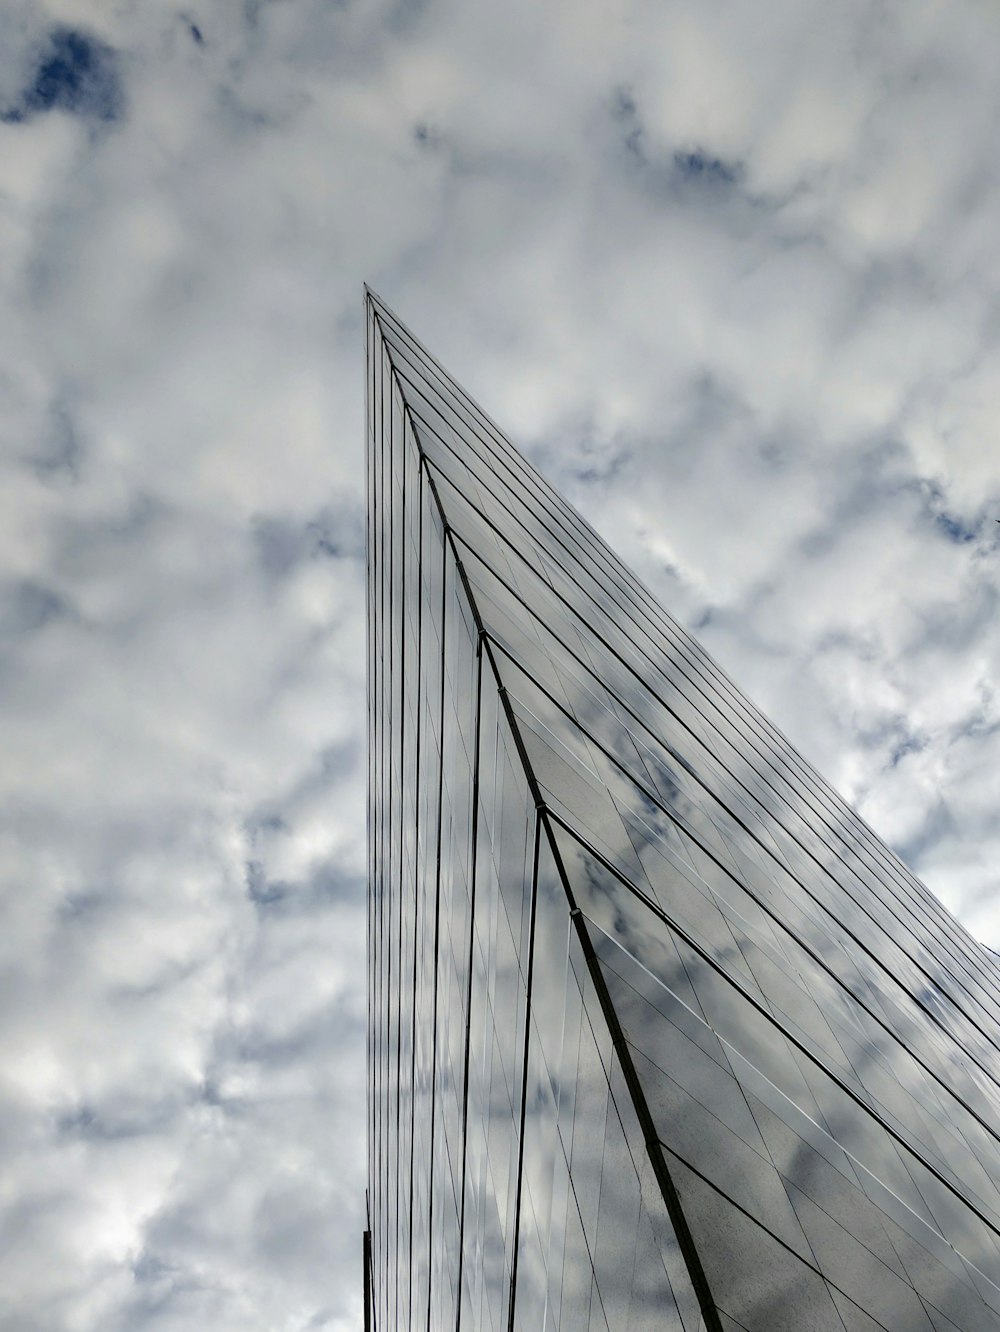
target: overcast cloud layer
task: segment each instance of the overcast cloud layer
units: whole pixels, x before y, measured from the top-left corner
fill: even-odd
[[[1000,16],[988,3],[670,2],[420,3],[8,0],[0,13],[0,875],[0,1327],[25,1332],[338,1332],[359,1327],[364,1141],[364,734],[361,281],[367,279],[582,509],[730,673],[982,940],[1000,948],[1000,771],[1000,249]]]

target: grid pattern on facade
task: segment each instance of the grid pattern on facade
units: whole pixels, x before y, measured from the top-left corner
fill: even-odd
[[[608,1329],[1000,1332],[1000,975],[996,962],[904,867],[749,702],[374,295],[366,296],[370,788],[369,1184],[375,1329]]]

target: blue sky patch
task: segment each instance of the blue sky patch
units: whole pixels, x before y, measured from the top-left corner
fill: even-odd
[[[123,102],[122,85],[115,51],[96,38],[79,30],[61,27],[53,30],[41,52],[32,80],[15,105],[4,112],[2,118],[9,123],[23,122],[48,111],[61,110],[85,119],[110,122],[120,118]]]
[[[741,172],[738,164],[732,164],[699,149],[675,151],[673,158],[675,172],[682,180],[714,185],[730,185],[735,184]]]
[[[940,512],[935,515],[935,523],[941,532],[951,541],[957,544],[965,544],[974,541],[976,537],[976,532],[945,512]]]

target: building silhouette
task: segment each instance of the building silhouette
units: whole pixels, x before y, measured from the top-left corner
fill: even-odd
[[[794,750],[373,294],[366,295],[370,786],[369,1251],[366,1291],[376,1332],[408,1329],[740,1332],[998,1332],[1000,1322],[1000,972],[996,957],[974,940]]]

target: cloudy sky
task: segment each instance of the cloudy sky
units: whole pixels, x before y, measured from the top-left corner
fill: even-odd
[[[581,509],[746,690],[981,939],[1000,948],[1000,696],[1000,16],[994,4],[911,0],[619,0],[480,5],[463,0],[7,0],[0,10],[0,1001],[0,1327],[5,1332],[344,1332],[357,1329],[363,1204],[364,790],[362,283],[366,278]]]

